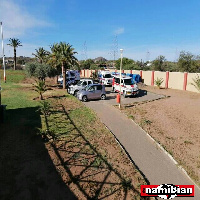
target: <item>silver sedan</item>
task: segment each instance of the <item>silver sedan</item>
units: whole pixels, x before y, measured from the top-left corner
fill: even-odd
[[[105,86],[100,84],[91,84],[86,87],[86,88],[82,90],[77,93],[77,98],[82,101],[87,102],[85,101],[96,99],[100,99],[104,100],[106,99],[106,95]]]

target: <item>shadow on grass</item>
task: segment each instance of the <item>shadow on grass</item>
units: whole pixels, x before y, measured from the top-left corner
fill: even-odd
[[[64,131],[55,141],[51,142],[52,147],[59,160],[58,163],[61,163],[56,167],[62,166],[67,174],[68,178],[68,184],[72,184],[88,199],[114,199],[116,198],[125,200],[130,198],[130,190],[132,195],[135,195],[141,199],[146,199],[141,197],[140,196],[140,192],[133,186],[129,178],[125,177],[114,168],[112,164],[107,161],[106,156],[97,151],[95,146],[88,140],[70,117],[63,106],[60,106],[59,110],[66,116],[66,120],[72,125],[73,132],[69,131]],[[48,118],[46,118],[48,125],[49,123]],[[55,120],[51,117],[51,122]],[[47,126],[51,129],[51,124]],[[65,137],[63,138],[63,134]]]
[[[41,136],[36,136],[37,128],[41,127],[40,113],[36,112],[37,107],[28,107],[30,108],[11,109],[6,111],[5,123],[0,125],[0,195],[0,199],[48,199],[52,200],[61,199],[65,200],[68,199],[77,199],[75,196],[66,185],[61,178],[54,165],[43,142],[42,143]]]

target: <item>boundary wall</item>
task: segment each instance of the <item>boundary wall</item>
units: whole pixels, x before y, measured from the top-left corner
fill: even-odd
[[[193,92],[198,92],[198,90],[190,83],[193,83],[193,79],[195,79],[198,75],[200,78],[200,73],[196,73],[178,72],[167,72],[153,71],[133,70],[122,70],[122,73],[127,73],[138,74],[140,75],[142,79],[144,84],[153,86],[155,85],[155,81],[157,78],[161,78],[164,80],[161,86],[161,87],[166,88],[176,89],[181,90],[185,90]],[[83,69],[85,70],[81,70],[81,77],[85,77],[89,78],[91,75],[95,70]],[[119,70],[112,69],[108,71],[114,72],[118,72],[121,70]]]

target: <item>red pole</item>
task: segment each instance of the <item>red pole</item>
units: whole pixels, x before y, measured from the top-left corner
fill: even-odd
[[[184,79],[183,90],[186,90],[187,86],[187,79],[188,73],[186,71],[184,74]]]
[[[142,70],[140,70],[140,76],[142,80]]]
[[[154,71],[152,71],[151,84],[153,87],[154,85]]]
[[[89,76],[89,70],[87,68],[87,79]]]
[[[84,78],[85,76],[85,68],[84,70]]]
[[[166,77],[165,88],[167,89],[168,88],[169,76],[169,71],[166,71]]]

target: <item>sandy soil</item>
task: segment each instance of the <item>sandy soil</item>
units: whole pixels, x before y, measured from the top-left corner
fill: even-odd
[[[157,141],[177,160],[179,164],[183,166],[190,176],[200,185],[200,94],[184,91],[168,89],[159,89],[155,87],[148,86],[144,86],[140,88],[154,93],[163,94],[167,96],[167,98],[146,103],[142,104],[136,104],[124,110],[130,118],[131,118],[137,123],[145,130]]]
[[[66,138],[60,138],[53,142],[52,141],[45,143],[40,136],[35,135],[38,131],[37,128],[41,128],[43,124],[40,114],[35,111],[39,109],[35,107],[16,109],[10,109],[6,111],[8,118],[6,118],[5,123],[0,125],[0,199],[29,199],[34,200],[47,199],[51,200],[62,199],[113,199],[141,199],[140,194],[140,185],[146,183],[142,175],[130,161],[111,134],[98,119],[90,123],[87,121],[83,124],[83,119],[73,116],[72,111],[76,116],[76,110],[85,106],[78,101],[75,103],[70,98],[60,98],[61,90],[52,87],[52,90],[47,91],[44,97],[54,102],[55,113],[51,115],[51,121],[54,126],[59,125],[56,129],[56,133],[61,130],[65,131]],[[22,86],[28,91],[28,84],[31,90],[31,80],[27,80]],[[66,113],[60,108],[61,104],[65,109]],[[50,92],[54,91],[53,96]]]
[[[52,100],[52,104],[55,110],[59,111],[60,114],[52,115],[48,120],[49,122],[53,120],[55,125],[55,119],[59,117],[63,119],[66,124],[71,124],[71,131],[66,135],[64,139],[61,138],[52,143],[46,143],[46,147],[48,150],[52,160],[63,180],[76,195],[80,200],[87,199],[141,199],[140,194],[140,184],[146,184],[141,175],[122,150],[112,135],[101,123],[97,117],[92,123],[83,120],[84,114],[82,119],[73,118],[72,110],[80,109],[84,109],[85,105],[74,102],[69,98],[62,98],[56,101]],[[65,110],[63,112],[62,105]]]

